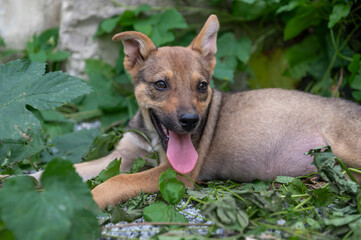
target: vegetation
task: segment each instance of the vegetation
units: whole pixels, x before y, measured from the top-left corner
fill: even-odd
[[[56,49],[58,34],[57,29],[51,29],[31,39],[22,53],[27,60],[18,60],[0,66],[0,173],[14,175],[41,168],[45,169],[41,188],[28,177],[12,177],[5,181],[0,189],[0,239],[95,239],[101,235],[96,215],[101,215],[91,198],[89,189],[117,174],[122,159],[113,161],[97,178],[88,181],[88,186],[77,176],[71,164],[98,158],[109,153],[125,131],[121,130],[137,110],[130,79],[122,65],[123,53],[121,48],[114,67],[101,60],[88,59],[86,63],[87,83],[57,71],[70,54]],[[361,29],[361,6],[357,0],[290,0],[235,0],[231,1],[213,0],[208,2],[197,0],[195,4],[209,4],[207,8],[183,6],[172,7],[126,6],[116,3],[127,9],[123,14],[103,20],[95,34],[95,38],[109,38],[116,32],[134,30],[146,33],[157,46],[170,45],[188,45],[210,13],[216,13],[222,25],[218,40],[217,64],[214,75],[214,86],[226,91],[274,87],[302,90],[325,96],[343,97],[361,103]],[[161,222],[163,227],[155,239],[205,239],[218,237],[216,228],[226,229],[224,235],[231,239],[253,236],[257,238],[322,239],[359,239],[361,234],[361,197],[359,185],[343,177],[340,171],[346,171],[353,180],[352,173],[361,170],[348,168],[327,149],[322,152],[317,148],[308,153],[313,155],[322,180],[313,174],[298,178],[280,176],[273,182],[259,182],[241,184],[230,182],[211,182],[197,186],[195,190],[186,190],[173,171],[167,171],[160,177],[160,193],[149,196],[142,194],[122,205],[108,209],[109,219],[105,222],[131,221],[141,216],[151,222]],[[211,220],[213,224],[198,224],[202,228],[206,228],[208,233],[194,236],[188,227],[187,220],[181,213],[184,207],[177,205],[182,198],[202,211],[204,218]],[[101,121],[102,129],[73,131],[76,121]],[[131,171],[136,172],[147,163],[138,158]],[[2,59],[16,51],[6,50],[0,53]],[[196,20],[187,22],[183,15]],[[0,46],[4,47],[4,42],[0,37]],[[336,160],[340,165],[334,166]]]

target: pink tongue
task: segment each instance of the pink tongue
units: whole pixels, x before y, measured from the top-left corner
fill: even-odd
[[[191,134],[182,134],[182,135],[169,131],[169,140],[167,150],[167,156],[173,168],[178,172],[183,174],[191,172],[197,163],[198,155],[191,141]]]

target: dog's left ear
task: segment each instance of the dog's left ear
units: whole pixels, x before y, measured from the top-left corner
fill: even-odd
[[[216,54],[217,50],[217,44],[216,46],[217,39],[217,35],[219,28],[219,23],[218,19],[216,15],[211,15],[207,20],[200,32],[197,36],[192,42],[189,46],[190,49],[200,52],[206,62],[208,62],[210,69],[211,67],[212,71],[216,63],[214,55]]]

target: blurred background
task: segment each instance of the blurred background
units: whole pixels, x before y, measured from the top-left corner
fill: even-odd
[[[301,90],[325,96],[343,97],[357,102],[361,101],[360,51],[361,47],[361,6],[358,0],[212,0],[208,1],[200,0],[129,0],[125,1],[113,0],[76,0],[40,0],[36,1],[18,0],[0,0],[0,62],[4,63],[19,58],[26,58],[38,62],[47,62],[47,71],[56,71],[61,70],[88,81],[93,89],[92,93],[58,109],[66,118],[78,121],[90,121],[98,119],[105,128],[115,123],[124,126],[138,109],[133,94],[131,80],[122,67],[123,56],[121,43],[111,41],[111,37],[118,32],[132,30],[140,31],[150,36],[157,46],[172,45],[187,46],[200,29],[210,14],[216,14],[220,20],[221,28],[218,37],[217,65],[214,74],[213,86],[225,91],[253,89],[272,87]],[[67,132],[62,130],[51,134],[62,134]]]

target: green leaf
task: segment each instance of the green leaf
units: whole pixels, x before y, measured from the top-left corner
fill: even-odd
[[[85,154],[89,149],[95,137],[101,133],[99,129],[92,129],[90,130],[83,130],[70,133],[66,134],[56,137],[52,140],[53,147],[49,149],[50,154],[43,157],[43,161],[47,162],[54,158],[59,158],[69,160],[74,163],[80,163]]]
[[[106,63],[100,60],[92,59],[86,59],[86,66],[85,71],[89,78],[89,84],[94,90],[93,92],[86,96],[84,100],[81,103],[79,107],[81,111],[86,111],[93,110],[99,108],[105,109],[110,111],[114,109],[119,109],[124,99],[118,94],[116,92],[113,85],[113,67]]]
[[[55,110],[47,110],[45,111],[40,111],[40,116],[42,116],[37,118],[42,121],[41,122],[44,132],[52,138],[61,135],[68,133],[73,132],[75,123],[65,118],[63,114]]]
[[[348,179],[342,174],[340,165],[335,165],[337,157],[331,152],[329,150],[322,152],[318,149],[319,150],[312,150],[308,153],[314,157],[314,163],[318,170],[322,178],[326,181],[330,182],[332,189],[336,194],[340,194],[345,193],[349,194],[352,196],[356,196],[359,192],[358,184]]]
[[[5,46],[5,42],[3,38],[0,36],[0,46],[4,46],[3,47]]]
[[[285,57],[287,60],[289,64],[290,68],[292,68],[300,64],[305,63],[310,63],[314,61],[319,55],[320,51],[320,43],[316,36],[315,35],[311,35],[302,40],[300,43],[295,44],[288,48],[285,52]]]
[[[292,0],[288,2],[287,5],[284,5],[277,9],[276,14],[279,14],[283,12],[288,12],[294,10],[296,7],[301,6],[307,1],[304,0]]]
[[[177,212],[170,206],[162,202],[156,202],[147,207],[145,209],[144,207],[143,215],[144,219],[149,222],[174,222],[187,223],[188,221],[183,215]]]
[[[111,152],[115,147],[119,141],[122,136],[122,134],[118,134],[117,132],[109,132],[111,133],[101,135],[96,137],[93,142],[88,153],[85,158],[86,162],[87,161],[100,158],[105,156]]]
[[[0,66],[0,112],[2,124],[0,126],[0,139],[18,139],[28,132],[28,129],[40,129],[40,123],[26,107],[28,105],[40,110],[52,109],[59,106],[63,103],[82,95],[91,91],[88,85],[76,78],[60,72],[52,72],[44,75],[45,64],[37,63],[32,63],[28,61],[19,60]]]
[[[184,183],[177,180],[175,171],[171,169],[168,169],[162,173],[159,178],[159,188],[161,193],[163,197],[168,203],[173,204],[177,204],[183,197],[185,193],[185,187]]]
[[[249,220],[247,214],[237,207],[234,198],[225,197],[214,202],[209,201],[203,206],[202,212],[207,218],[216,224],[216,225],[225,229],[234,230],[241,232],[248,226]]]
[[[357,90],[361,90],[361,68],[360,71],[356,74],[353,76],[351,87],[352,88]]]
[[[237,49],[236,48],[237,57],[241,62],[246,63],[249,59],[251,54],[252,44],[251,40],[250,39],[246,37],[242,37],[238,42]]]
[[[49,53],[47,54],[47,58],[49,61],[58,62],[66,60],[70,55],[70,53],[66,51],[57,50],[59,51]]]
[[[131,222],[143,216],[143,209],[134,209],[126,210],[121,207],[122,206],[116,206],[118,207],[114,207],[110,212],[111,216],[110,222],[115,224],[116,223],[123,221]]]
[[[277,176],[275,180],[275,182],[281,183],[283,184],[287,184],[291,182],[293,182],[291,181],[295,178],[294,177],[286,176]]]
[[[239,1],[232,1],[232,15],[234,16],[238,16],[243,18],[247,21],[253,20],[267,14],[271,9],[268,5],[266,1],[246,0],[241,0]]]
[[[120,173],[120,169],[121,159],[114,159],[113,161],[109,163],[109,164],[106,168],[101,171],[96,179],[101,183],[104,182],[112,177],[113,177],[119,174]]]
[[[242,188],[240,189],[251,189],[255,191],[267,191],[267,190],[269,187],[271,185],[259,180],[256,180],[251,183],[246,183],[242,184]]]
[[[361,55],[358,53],[354,54],[353,57],[352,62],[348,65],[348,69],[351,73],[355,74],[359,71],[361,67],[361,63],[360,58],[361,60]]]
[[[287,190],[293,194],[302,194],[306,193],[307,189],[306,185],[299,179],[295,178],[287,185]]]
[[[223,80],[229,81],[232,82],[234,81],[234,73],[236,69],[235,62],[236,64],[236,58],[232,56],[231,57],[227,57],[224,62],[216,57],[217,61],[217,63],[214,72],[213,77]],[[228,63],[233,62],[230,64]]]
[[[330,205],[337,197],[338,196],[331,192],[329,188],[321,188],[319,189],[314,189],[311,191],[310,192],[311,196],[313,197],[312,200],[315,206],[319,207],[326,206]]]
[[[0,141],[0,165],[7,161],[14,163],[20,162],[26,159],[39,153],[48,147],[46,146],[42,138],[40,130],[36,131],[38,132],[29,131],[28,134],[29,139],[19,140],[6,139]]]
[[[350,3],[339,3],[335,5],[334,4],[332,11],[332,12],[329,17],[328,28],[333,28],[342,18],[347,17],[350,12],[351,8],[351,7]]]
[[[361,63],[360,58],[361,60],[361,55],[357,53],[358,54],[354,54],[353,57],[352,62],[348,65],[348,69],[351,73],[350,79],[349,80],[351,83],[351,87],[358,90],[361,90]]]
[[[103,31],[107,33],[111,33],[114,29],[116,27],[117,23],[119,20],[119,16],[117,16],[115,17],[109,18],[104,20],[100,25],[100,27]]]
[[[309,217],[307,219],[306,217],[306,222],[309,226],[311,229],[321,230],[322,229],[320,223],[319,225],[318,221],[315,220]]]
[[[140,169],[141,169],[145,166],[146,162],[145,160],[141,158],[137,158],[133,163],[130,170],[130,173],[136,173],[140,171]]]
[[[151,37],[152,41],[157,45],[160,46],[170,42],[174,40],[175,36],[172,30],[175,29],[180,29],[188,27],[188,26],[185,20],[178,10],[174,9],[169,9],[160,14],[155,14],[150,16],[146,19],[142,19],[138,20],[134,23],[134,29],[138,31],[142,32]]]
[[[5,222],[7,227],[12,231],[17,239],[40,239],[52,239],[56,240],[65,239],[96,239],[100,234],[100,230],[96,219],[97,207],[93,200],[89,190],[78,175],[70,162],[59,160],[54,160],[48,164],[41,178],[44,190],[40,192],[37,191],[32,181],[29,177],[15,177],[8,179],[0,190],[0,205],[2,218]]]
[[[134,11],[134,12],[137,17],[140,13],[145,12],[143,13],[148,12],[152,9],[152,6],[147,4],[141,4],[143,5],[139,5]]]
[[[337,227],[349,224],[361,218],[361,215],[359,214],[355,215],[345,215],[344,217],[340,217],[328,219],[329,218],[324,219],[325,224],[327,225],[331,225]]]
[[[37,52],[30,52],[29,54],[29,58],[31,61],[36,62],[42,63],[46,62],[47,58],[47,55],[45,51],[43,50],[41,50]]]
[[[288,66],[287,60],[286,62],[284,51],[280,49],[277,49],[272,52],[265,54],[259,53],[253,54],[249,62],[249,64],[255,76],[249,80],[249,84],[251,88],[275,88],[294,89],[296,84],[300,80],[282,75]]]
[[[220,58],[220,57],[231,56],[237,57],[240,61],[246,63],[248,60],[251,54],[252,43],[250,39],[246,37],[243,37],[238,40],[234,37],[234,34],[229,32],[224,34],[218,38],[217,42],[218,50],[217,56]]]
[[[316,6],[312,5],[308,5],[308,6],[298,8],[298,9],[295,16],[290,20],[286,23],[286,25],[284,29],[284,40],[288,40],[293,38],[297,36],[304,30],[310,26],[318,25],[321,19],[320,14],[320,8]]]

